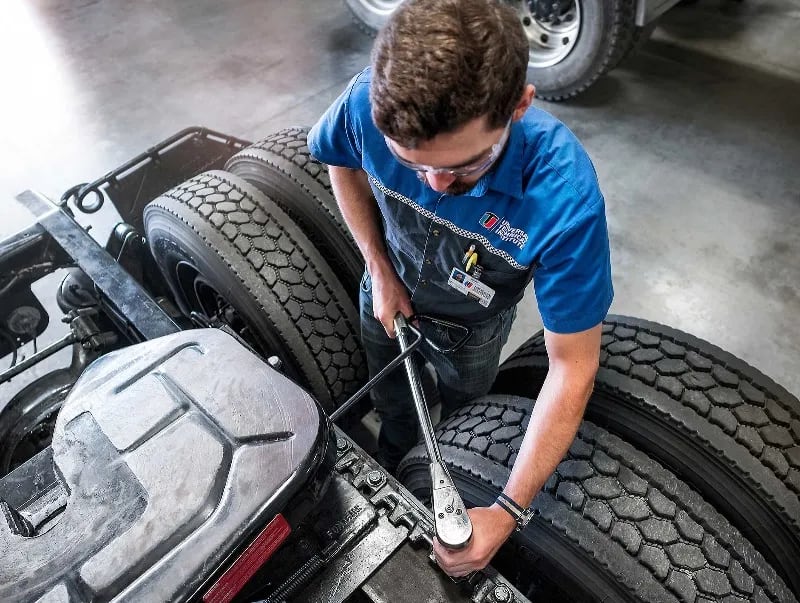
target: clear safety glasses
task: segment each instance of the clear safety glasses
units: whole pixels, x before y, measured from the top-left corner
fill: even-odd
[[[455,167],[445,168],[441,168],[410,162],[404,159],[398,155],[394,148],[394,142],[386,136],[385,138],[387,146],[392,154],[399,163],[404,166],[417,172],[433,174],[445,174],[457,177],[468,177],[487,170],[495,163],[501,154],[504,148],[509,136],[512,120],[509,119],[501,136],[497,143],[493,145],[485,157],[469,164]]]

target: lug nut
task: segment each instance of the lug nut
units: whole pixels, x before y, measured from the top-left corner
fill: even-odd
[[[383,477],[380,471],[374,470],[369,472],[366,479],[369,485],[374,487],[379,485],[383,481]]]
[[[511,593],[509,589],[504,585],[499,585],[494,589],[493,594],[495,600],[502,603],[506,603],[511,601]]]

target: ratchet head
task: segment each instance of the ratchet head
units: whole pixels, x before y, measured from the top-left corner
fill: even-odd
[[[461,549],[468,545],[472,536],[472,525],[463,502],[446,468],[442,463],[434,461],[430,466],[432,485],[432,497],[435,529],[437,538],[446,547],[452,549]]]

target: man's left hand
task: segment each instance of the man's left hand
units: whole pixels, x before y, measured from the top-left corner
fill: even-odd
[[[516,521],[496,503],[489,507],[477,507],[468,510],[473,529],[472,539],[466,548],[456,550],[452,550],[445,547],[436,539],[434,539],[434,555],[439,566],[448,574],[455,577],[465,576],[487,566],[494,555],[516,527]]]

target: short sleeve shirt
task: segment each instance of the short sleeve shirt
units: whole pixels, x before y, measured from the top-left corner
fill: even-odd
[[[371,70],[367,68],[356,76],[308,134],[308,146],[313,156],[325,164],[365,170],[380,211],[388,253],[397,273],[410,292],[413,310],[471,323],[487,320],[520,301],[532,278],[539,310],[546,329],[559,333],[579,332],[600,323],[606,315],[613,297],[608,237],[604,201],[591,160],[571,131],[548,113],[533,107],[511,127],[508,143],[499,161],[464,195],[447,195],[432,190],[414,171],[398,163],[372,120],[369,93]],[[464,254],[474,244],[482,272],[479,280],[496,291],[487,308],[447,283],[453,268],[463,268]]]

